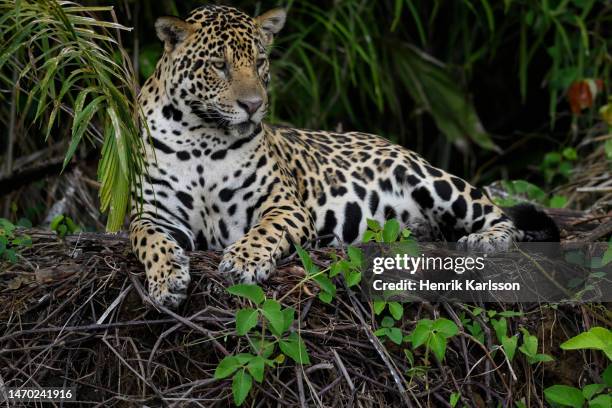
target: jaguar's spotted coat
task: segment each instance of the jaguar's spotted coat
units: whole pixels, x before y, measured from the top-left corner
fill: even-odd
[[[254,18],[230,7],[208,6],[194,10],[185,21],[170,17],[160,18],[156,24],[157,33],[166,47],[153,76],[146,81],[140,96],[153,143],[146,148],[147,175],[135,191],[142,192],[143,208],[139,215],[135,209],[130,229],[133,251],[145,267],[151,295],[161,302],[175,307],[180,302],[190,281],[188,260],[183,251],[198,248],[225,249],[219,270],[247,282],[265,280],[275,268],[276,261],[291,250],[293,243],[304,243],[318,235],[335,235],[348,243],[356,241],[365,229],[367,218],[382,220],[395,217],[422,239],[456,239],[469,249],[489,251],[504,250],[515,240],[526,239],[526,232],[516,228],[514,223],[480,191],[464,181],[430,165],[419,155],[376,136],[358,132],[340,133],[274,127],[261,123],[267,108],[266,86],[269,80],[269,63],[266,49],[285,22],[285,11],[274,10]],[[328,239],[322,244],[333,244],[336,239]]]

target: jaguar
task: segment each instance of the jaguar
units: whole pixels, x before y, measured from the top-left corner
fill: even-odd
[[[165,49],[153,73],[143,85],[139,97],[143,112],[144,166],[141,181],[134,187],[130,233],[132,251],[144,266],[150,295],[161,304],[176,308],[185,297],[190,280],[188,251],[199,249],[224,250],[218,271],[232,281],[251,283],[265,281],[275,269],[278,261],[292,252],[295,244],[333,245],[357,241],[366,228],[367,219],[382,221],[395,218],[418,239],[457,241],[459,246],[470,251],[494,252],[507,250],[515,241],[554,240],[557,232],[552,221],[537,208],[524,206],[504,211],[493,203],[482,191],[465,181],[431,165],[420,155],[375,135],[358,132],[315,131],[268,125],[263,121],[269,105],[267,90],[270,79],[270,46],[287,19],[284,9],[273,9],[254,18],[234,8],[223,6],[205,6],[195,9],[187,18],[161,17],[155,23],[156,32]]]

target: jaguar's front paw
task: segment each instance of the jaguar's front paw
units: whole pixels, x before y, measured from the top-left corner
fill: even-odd
[[[489,232],[485,231],[480,233],[473,233],[463,237],[457,242],[457,249],[472,252],[481,252],[490,254],[508,251],[513,243],[512,237],[508,234],[496,232]]]
[[[167,246],[161,247],[150,257],[151,261],[147,262],[146,266],[148,286],[150,296],[156,301],[163,305],[173,308],[177,308],[186,297],[186,292],[190,282],[189,267],[189,258],[184,255],[183,251],[179,246],[169,242]]]
[[[221,273],[229,275],[231,280],[240,283],[247,283],[262,282],[266,280],[274,270],[276,263],[273,257],[269,254],[260,253],[254,248],[249,248],[239,244],[234,244],[224,250],[224,254],[218,268]]]

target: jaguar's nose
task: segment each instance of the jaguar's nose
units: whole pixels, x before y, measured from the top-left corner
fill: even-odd
[[[250,115],[254,114],[261,106],[263,102],[263,99],[259,97],[256,97],[252,98],[248,98],[236,100],[239,107],[243,109]]]

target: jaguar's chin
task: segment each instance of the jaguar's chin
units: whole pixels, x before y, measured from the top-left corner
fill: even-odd
[[[239,123],[233,126],[233,127],[238,134],[250,134],[261,124],[258,122],[256,122],[250,119],[249,120]]]

